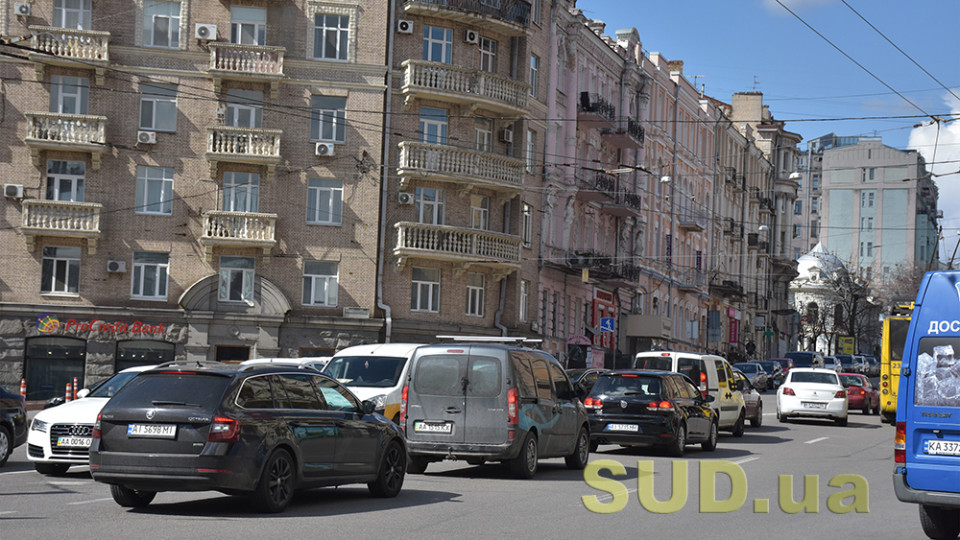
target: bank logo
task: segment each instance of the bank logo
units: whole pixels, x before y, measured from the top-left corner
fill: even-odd
[[[37,330],[42,333],[47,333],[47,334],[56,332],[60,327],[60,323],[56,316],[50,313],[41,314],[37,319]]]

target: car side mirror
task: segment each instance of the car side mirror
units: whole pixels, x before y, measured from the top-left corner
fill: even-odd
[[[713,395],[709,394],[703,396],[702,400],[707,403],[715,401],[715,397]]]
[[[563,389],[557,391],[557,398],[561,400],[572,400],[580,396],[577,392],[571,389]]]
[[[81,399],[84,398],[90,394],[90,390],[86,388],[79,390],[76,395],[77,399]]]
[[[367,415],[374,413],[376,409],[376,404],[371,400],[366,400],[361,403],[361,409],[364,414]]]

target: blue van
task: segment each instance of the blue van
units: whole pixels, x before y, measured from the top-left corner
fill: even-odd
[[[896,425],[894,486],[898,500],[919,504],[920,521],[924,531],[930,538],[956,538],[960,531],[960,271],[929,272],[923,278],[916,300],[903,354],[897,408],[898,421]]]

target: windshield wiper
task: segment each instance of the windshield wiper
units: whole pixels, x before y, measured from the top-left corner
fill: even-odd
[[[199,407],[202,405],[198,404],[189,403],[178,401],[170,401],[156,400],[151,402],[153,406],[160,406],[164,405],[175,406]]]

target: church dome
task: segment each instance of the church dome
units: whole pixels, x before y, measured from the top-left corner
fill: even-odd
[[[812,250],[798,259],[798,274],[797,281],[818,281],[822,279],[828,279],[832,277],[836,271],[845,269],[844,264],[836,256],[831,254],[826,251],[822,244],[818,242]]]

